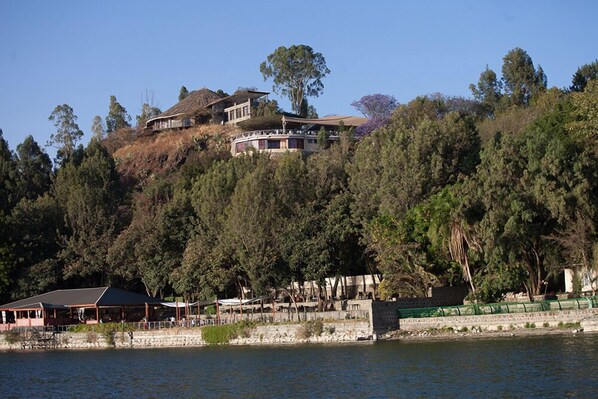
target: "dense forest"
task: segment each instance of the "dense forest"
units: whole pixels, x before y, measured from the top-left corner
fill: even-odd
[[[132,132],[123,107],[112,97],[105,127],[94,119],[94,137],[85,148],[75,142],[82,136],[72,109],[66,104],[56,108],[49,119],[58,127],[52,141],[61,145],[55,163],[30,135],[12,152],[0,132],[0,303],[54,289],[108,285],[158,295],[176,295],[194,298],[232,297],[249,287],[254,296],[295,281],[322,280],[330,276],[381,273],[384,278],[378,292],[383,299],[396,295],[425,295],[430,286],[468,284],[471,299],[494,301],[507,291],[522,291],[532,294],[562,290],[562,270],[566,267],[581,271],[598,267],[598,61],[578,67],[568,88],[549,88],[542,67],[535,67],[527,52],[515,48],[504,57],[501,77],[487,67],[471,87],[473,98],[448,97],[439,93],[418,97],[405,104],[395,104],[390,96],[370,95],[355,105],[369,117],[368,128],[356,132],[340,127],[340,142],[330,145],[322,141],[322,151],[306,158],[294,152],[274,158],[258,153],[232,158],[225,147],[203,138],[177,167],[141,180],[123,172],[110,141],[122,129]],[[148,105],[138,123],[159,112]],[[380,103],[392,106],[388,115],[376,115]]]

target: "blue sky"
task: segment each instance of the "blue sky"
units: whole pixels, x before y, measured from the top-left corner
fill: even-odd
[[[153,96],[154,103],[164,110],[176,103],[181,84],[190,90],[206,87],[231,92],[240,87],[254,86],[270,92],[271,81],[264,82],[258,66],[279,45],[306,44],[324,55],[331,73],[324,81],[325,89],[321,96],[310,100],[320,114],[358,114],[349,104],[364,95],[376,93],[392,94],[403,104],[419,95],[439,92],[449,95],[470,96],[468,85],[477,81],[486,64],[500,75],[503,56],[511,49],[521,46],[545,70],[549,86],[566,87],[578,67],[598,58],[598,1],[396,1],[304,0],[300,2],[231,0],[224,2],[184,1],[47,1],[1,0],[0,51],[0,126],[12,150],[30,134],[41,144],[45,144],[54,129],[48,118],[55,106],[65,103],[72,107],[85,134],[83,144],[88,142],[94,115],[107,116],[110,95],[115,95],[134,120],[147,96]],[[286,110],[290,108],[288,101],[272,94]]]

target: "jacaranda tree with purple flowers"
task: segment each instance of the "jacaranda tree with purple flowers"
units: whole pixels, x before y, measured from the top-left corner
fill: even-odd
[[[354,101],[351,105],[354,107],[370,120],[368,121],[356,129],[356,136],[364,136],[369,134],[375,130],[386,125],[390,119],[391,115],[398,105],[397,101],[392,95],[376,94],[363,96],[359,101]]]

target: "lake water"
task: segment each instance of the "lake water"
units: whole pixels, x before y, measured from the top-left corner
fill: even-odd
[[[598,334],[576,335],[517,338],[484,338],[472,340],[439,342],[387,342],[339,345],[314,345],[263,347],[212,347],[177,349],[28,352],[0,352],[0,398],[73,398],[187,397],[234,398],[547,398],[598,398]]]

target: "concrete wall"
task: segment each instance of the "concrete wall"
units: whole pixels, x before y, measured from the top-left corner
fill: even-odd
[[[373,329],[376,333],[382,333],[399,328],[399,320],[397,312],[398,309],[436,307],[445,306],[462,305],[464,297],[467,293],[467,288],[461,287],[442,287],[438,288],[433,288],[431,292],[432,296],[423,298],[396,298],[395,301],[385,302],[372,302],[371,321]]]

